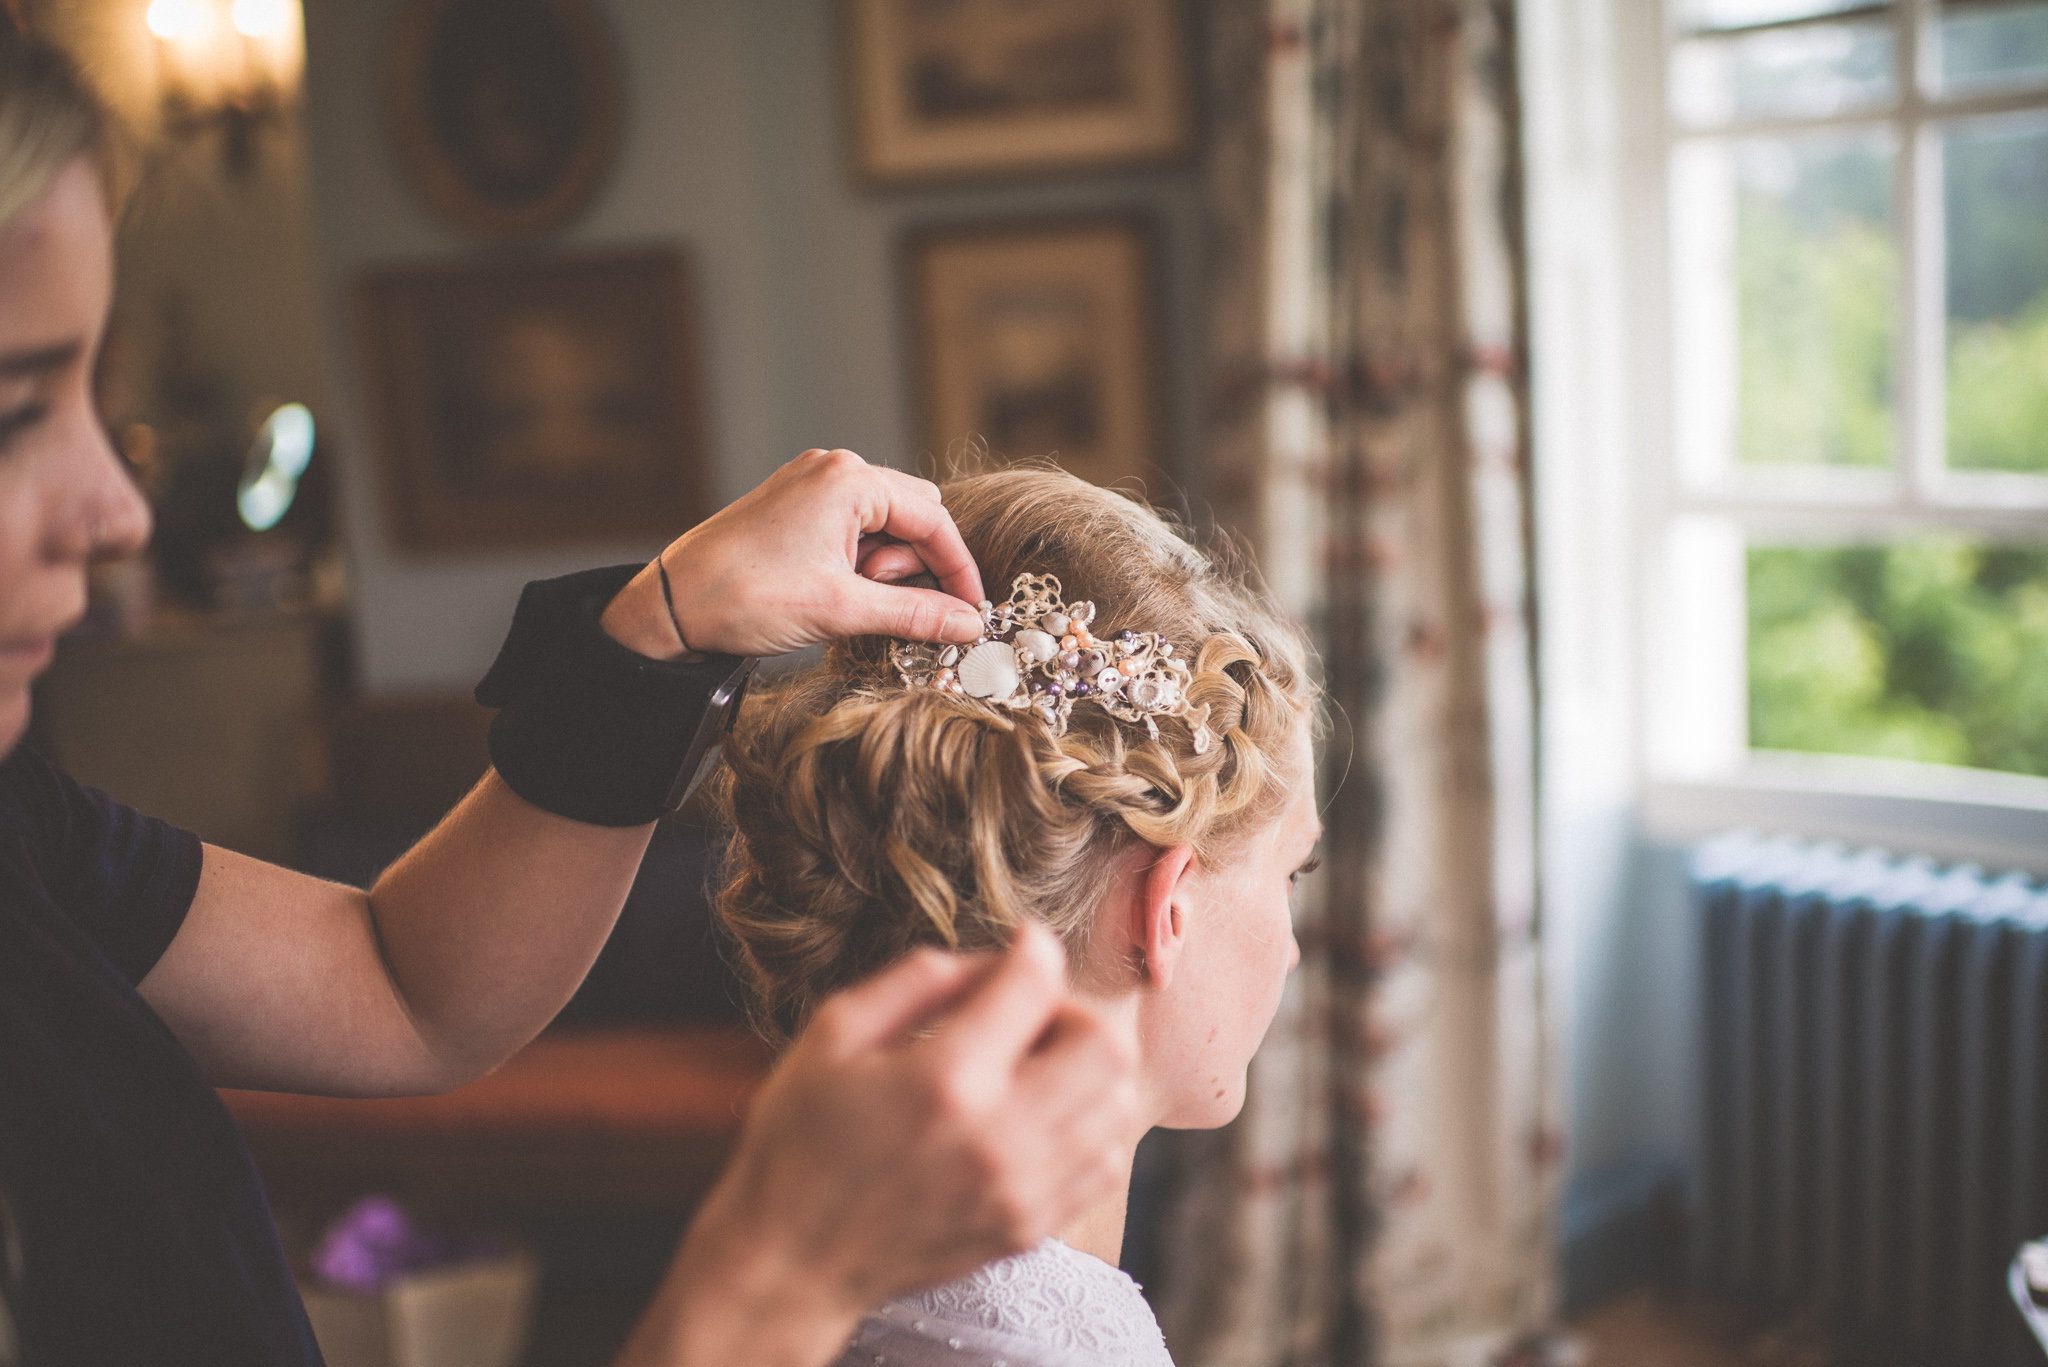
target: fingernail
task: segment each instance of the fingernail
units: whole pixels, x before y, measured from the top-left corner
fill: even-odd
[[[965,609],[948,613],[943,624],[943,632],[949,638],[963,641],[972,639],[980,634],[981,624],[979,617],[971,611]]]

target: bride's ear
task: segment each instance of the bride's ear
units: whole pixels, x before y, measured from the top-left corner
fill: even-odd
[[[1160,990],[1172,983],[1188,930],[1186,914],[1187,890],[1186,881],[1196,866],[1193,847],[1181,843],[1157,852],[1140,871],[1134,929],[1141,987]]]

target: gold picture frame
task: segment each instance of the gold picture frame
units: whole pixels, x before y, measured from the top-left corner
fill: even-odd
[[[987,178],[1171,161],[1186,153],[1192,141],[1192,95],[1187,22],[1180,0],[842,0],[856,166],[862,179],[872,184]]]
[[[563,226],[588,206],[618,158],[624,114],[617,42],[596,0],[412,0],[396,21],[389,74],[388,131],[395,158],[426,207],[449,226],[480,236],[504,238],[538,235]]]
[[[424,553],[675,536],[710,513],[711,462],[689,279],[681,254],[666,247],[587,251],[532,259],[438,262],[388,268],[368,277],[358,289],[359,319],[390,533],[399,546]]]
[[[1156,232],[1143,217],[1120,215],[934,228],[917,231],[906,241],[905,268],[919,422],[928,469],[941,473],[956,455],[970,450],[998,463],[1044,458],[1093,483],[1109,485],[1160,474],[1163,454]]]

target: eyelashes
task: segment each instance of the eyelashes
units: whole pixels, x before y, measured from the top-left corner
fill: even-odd
[[[1303,877],[1314,873],[1322,866],[1322,859],[1319,855],[1310,859],[1289,875],[1290,886]]]
[[[48,408],[45,404],[34,403],[0,415],[0,451],[4,451],[17,436],[33,427],[47,416]]]

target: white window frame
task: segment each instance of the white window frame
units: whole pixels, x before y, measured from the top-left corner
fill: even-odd
[[[1654,837],[1682,842],[1730,826],[1776,828],[2048,873],[2048,779],[1898,762],[1748,750],[1742,540],[1754,532],[1789,541],[1895,536],[1939,528],[2048,544],[2048,478],[1943,470],[1944,315],[1938,120],[2048,108],[2048,94],[1931,97],[1925,79],[1902,82],[1896,99],[1867,114],[1733,121],[1708,130],[1682,127],[1668,110],[1676,0],[1532,0],[1520,12],[1529,197],[1537,506],[1547,804],[1558,853],[1569,839],[1555,823],[1584,828],[1596,813],[1626,810]],[[1903,274],[1896,465],[1889,472],[1732,469],[1704,478],[1679,470],[1674,410],[1674,293],[1670,162],[1674,148],[1700,137],[1889,125],[1900,137],[1893,213]],[[1902,0],[1892,12],[1901,72],[1921,72],[1933,54],[1920,38],[1938,18],[1937,0]],[[1601,860],[1575,848],[1572,861]]]

